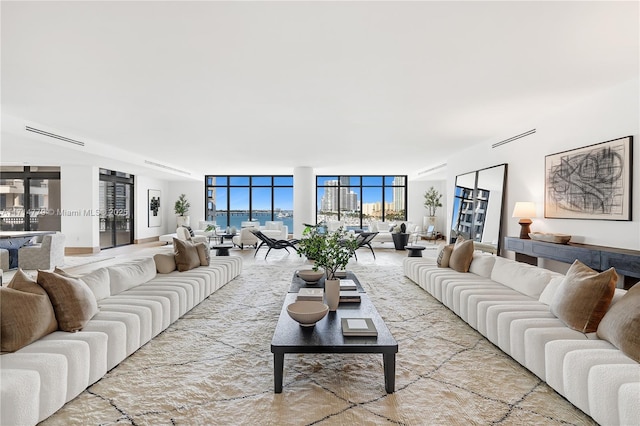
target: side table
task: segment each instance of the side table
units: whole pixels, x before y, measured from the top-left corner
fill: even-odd
[[[216,255],[219,256],[229,256],[229,249],[233,247],[233,244],[227,244],[229,243],[225,244],[219,244],[213,245],[212,244],[211,249],[216,249]]]
[[[404,247],[406,248],[405,249],[409,251],[408,256],[409,257],[422,257],[422,251],[426,248],[425,246],[415,245],[408,245]]]

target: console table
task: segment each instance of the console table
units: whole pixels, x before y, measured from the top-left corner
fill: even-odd
[[[624,288],[629,288],[640,279],[640,251],[621,249],[609,247],[576,243],[560,244],[510,237],[505,237],[505,249],[516,252],[516,260],[534,265],[538,264],[538,258],[545,258],[571,264],[577,259],[588,266],[596,270],[601,271],[614,267],[618,273],[625,276]]]

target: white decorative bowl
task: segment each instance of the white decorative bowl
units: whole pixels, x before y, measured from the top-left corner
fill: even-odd
[[[302,327],[310,327],[315,325],[315,323],[325,317],[328,312],[329,308],[326,304],[316,301],[297,301],[287,306],[287,311],[291,318],[298,322]]]
[[[297,274],[303,280],[307,283],[317,283],[324,274],[324,271],[303,270],[299,270]]]

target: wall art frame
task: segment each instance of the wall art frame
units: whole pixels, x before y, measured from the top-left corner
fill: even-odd
[[[633,137],[628,136],[616,139],[545,156],[545,197],[544,218],[580,219],[626,221],[632,220],[632,201]]]
[[[148,189],[148,227],[160,227],[162,224],[161,196],[161,190]]]

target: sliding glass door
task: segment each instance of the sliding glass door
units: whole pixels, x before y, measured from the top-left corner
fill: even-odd
[[[100,248],[104,249],[133,243],[133,191],[134,187],[133,182],[133,176],[128,174],[106,170],[100,170]]]

